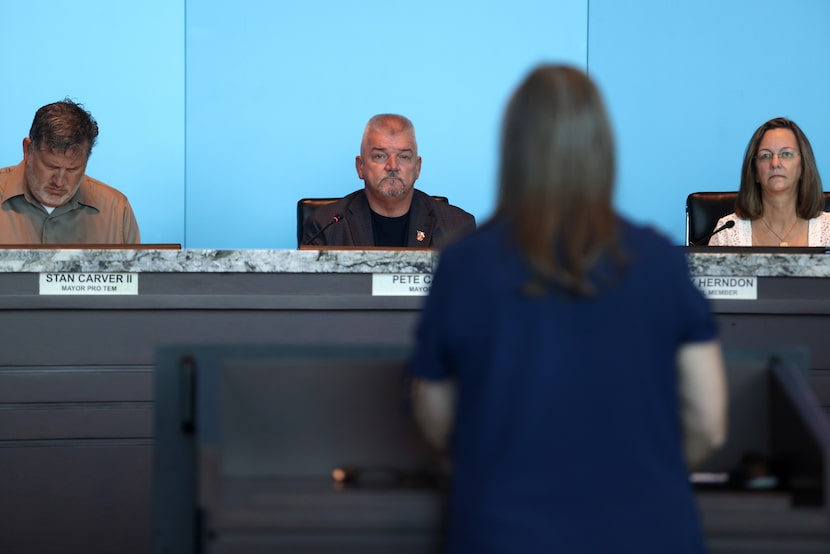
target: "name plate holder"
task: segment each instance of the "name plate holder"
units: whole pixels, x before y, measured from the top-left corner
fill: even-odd
[[[372,296],[424,296],[428,295],[431,287],[432,277],[432,273],[403,273],[381,274],[372,274]]]
[[[39,278],[39,295],[45,295],[138,295],[139,274],[119,272],[114,273],[106,272],[61,272],[57,273],[40,273]]]
[[[695,285],[699,288],[706,298],[714,300],[757,300],[758,296],[758,279],[754,276],[693,276],[692,279]]]

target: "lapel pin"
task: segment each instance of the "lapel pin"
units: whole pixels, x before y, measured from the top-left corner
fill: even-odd
[[[416,233],[416,239],[419,243],[420,242],[424,241],[425,237],[425,233],[423,231],[419,230],[417,230]]]

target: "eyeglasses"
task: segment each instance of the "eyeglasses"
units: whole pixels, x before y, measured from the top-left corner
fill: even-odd
[[[774,156],[776,156],[782,161],[790,161],[795,159],[799,154],[797,151],[786,150],[776,153],[768,151],[761,152],[754,157],[760,162],[771,162]]]

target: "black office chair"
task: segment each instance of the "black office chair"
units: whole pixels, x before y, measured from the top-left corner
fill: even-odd
[[[719,219],[735,211],[735,200],[738,192],[696,192],[688,195],[686,203],[686,245],[695,245],[714,229]]]
[[[334,198],[303,198],[298,201],[297,206],[297,242],[299,246],[302,241],[304,220],[310,216],[319,208],[341,199],[337,197]],[[448,198],[444,196],[433,196],[434,199],[444,202],[448,202]]]
[[[331,198],[303,198],[298,201],[297,206],[297,242],[299,246],[302,241],[303,229],[304,220],[310,216],[319,208],[334,202],[340,199],[339,197],[333,197]]]
[[[696,192],[688,195],[686,203],[686,246],[695,245],[714,229],[719,219],[735,211],[735,200],[738,192]],[[825,211],[830,211],[830,192],[825,192]]]

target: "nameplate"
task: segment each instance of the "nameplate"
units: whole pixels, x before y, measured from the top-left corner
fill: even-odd
[[[104,273],[96,272],[92,273],[68,272],[66,273],[41,273],[39,277],[39,290],[41,295],[138,295],[138,273]]]
[[[703,293],[708,299],[751,300],[757,300],[757,277],[719,276],[693,276],[692,278],[694,283]]]
[[[432,274],[428,273],[400,273],[396,274],[373,274],[372,285],[372,292],[373,296],[424,296],[429,294],[432,278]]]

